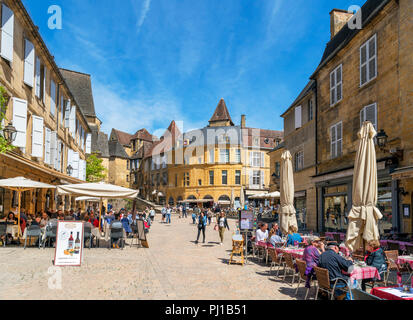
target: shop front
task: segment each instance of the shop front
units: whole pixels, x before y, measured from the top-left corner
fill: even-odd
[[[318,215],[317,219],[318,225],[318,231],[325,232],[339,232],[346,233],[348,226],[348,215],[352,206],[353,168],[313,177],[313,181],[316,185],[318,194]],[[386,168],[385,162],[378,162],[378,197],[377,206],[383,215],[383,219],[379,221],[379,228],[380,234],[384,234],[389,233],[393,230],[399,230],[398,215],[399,217],[398,202],[398,184],[392,178],[390,174],[390,168]]]
[[[307,198],[306,191],[297,191],[299,192],[295,192],[294,202],[294,206],[296,210],[296,214],[297,222],[299,230],[302,230],[306,229],[307,221]]]

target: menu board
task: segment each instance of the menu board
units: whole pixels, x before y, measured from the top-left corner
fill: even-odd
[[[241,211],[240,224],[240,229],[243,230],[253,230],[254,222],[254,213],[251,211]]]
[[[62,267],[65,266],[81,266],[81,261],[83,246],[83,222],[60,221],[58,222],[57,231],[54,265]]]

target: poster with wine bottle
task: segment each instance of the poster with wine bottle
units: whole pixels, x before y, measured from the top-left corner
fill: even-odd
[[[63,221],[59,221],[57,229],[56,245],[55,254],[54,265],[62,267],[67,266],[81,266],[83,246],[83,222]]]

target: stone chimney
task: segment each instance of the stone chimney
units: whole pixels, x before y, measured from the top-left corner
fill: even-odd
[[[246,115],[241,115],[241,128],[245,128],[246,126]]]
[[[331,39],[339,32],[352,17],[354,13],[349,13],[348,11],[339,9],[333,9],[330,13],[330,21],[331,35]]]

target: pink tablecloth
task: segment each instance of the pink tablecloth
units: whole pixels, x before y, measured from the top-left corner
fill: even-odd
[[[350,251],[347,247],[343,246],[340,246],[340,252],[341,252],[347,257],[351,256],[350,255]]]
[[[332,235],[340,235],[341,242],[342,241],[344,241],[346,237],[346,234],[345,233],[333,232],[327,232],[325,233],[326,237],[333,238],[334,240],[334,236]]]
[[[296,249],[280,248],[276,248],[277,253],[287,253],[291,254],[294,258],[302,259],[304,253],[304,249]]]
[[[373,267],[355,267],[353,271],[350,275],[350,279],[352,283],[355,280],[371,279],[375,278],[376,279],[381,280],[380,274],[378,272],[377,268]]]
[[[403,264],[408,263],[413,270],[413,257],[409,256],[402,256],[400,257],[399,257],[397,262],[399,265]]]
[[[406,250],[406,245],[412,245],[412,243],[399,241],[393,240],[380,240],[380,244],[383,246],[387,246],[389,242],[390,243],[398,243],[400,247],[401,250]]]

